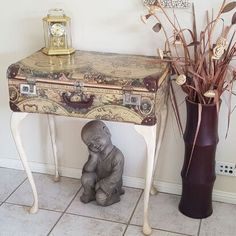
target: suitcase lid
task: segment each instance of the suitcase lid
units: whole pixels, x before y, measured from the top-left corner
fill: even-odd
[[[95,87],[130,90],[137,90],[155,92],[168,75],[169,69],[168,63],[162,61],[158,58],[149,56],[133,55],[110,53],[93,52],[89,51],[81,51],[77,50],[74,54],[70,55],[50,56],[46,55],[39,50],[30,56],[16,63],[9,66],[7,74],[9,79],[13,79],[32,80],[36,82],[40,82],[72,85],[77,86],[82,86]]]

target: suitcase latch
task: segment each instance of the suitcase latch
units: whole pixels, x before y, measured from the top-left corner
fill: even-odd
[[[36,83],[35,79],[29,78],[25,81],[27,81],[27,84],[20,84],[20,92],[21,94],[30,95],[36,95]]]
[[[121,89],[123,89],[123,105],[131,105],[140,106],[141,100],[141,95],[136,95],[132,93],[133,89],[131,86],[125,86]]]

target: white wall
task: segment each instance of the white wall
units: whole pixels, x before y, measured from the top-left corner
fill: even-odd
[[[46,15],[48,9],[55,7],[62,7],[72,19],[73,44],[76,49],[151,55],[155,55],[156,49],[162,41],[157,34],[153,33],[150,26],[144,25],[139,19],[144,10],[140,0],[102,0],[98,1],[72,0],[63,1],[45,0],[38,1],[24,0],[18,2],[11,0],[5,1],[1,0],[1,22],[0,67],[0,166],[19,167],[19,158],[10,131],[10,120],[11,112],[8,106],[8,93],[7,80],[5,75],[7,66],[43,47],[43,40],[42,17]],[[60,165],[64,171],[64,175],[79,176],[80,170],[87,157],[87,150],[80,138],[80,131],[85,122],[73,118],[57,117],[56,121],[58,134],[57,139],[59,150]],[[183,160],[184,144],[178,132],[172,112],[170,111],[166,131],[156,174],[156,179],[165,186],[175,186],[171,190],[162,188],[163,191],[178,192],[176,187],[181,183],[180,172]],[[135,186],[134,180],[138,181],[144,177],[145,169],[145,148],[143,139],[136,134],[132,125],[107,122],[113,136],[113,142],[122,150],[126,157],[125,170],[125,176],[138,178],[136,179],[126,178],[126,183]],[[22,126],[22,135],[27,155],[34,169],[43,171],[46,163],[49,168],[53,162],[46,117],[42,115],[32,114]],[[227,140],[224,139],[227,122],[226,105],[223,102],[220,119],[219,128],[220,141],[216,158],[223,161],[236,162],[236,127],[235,114],[232,115],[231,129]],[[236,178],[218,176],[215,185],[215,190],[231,193],[236,203]],[[198,20],[203,19],[205,9],[216,8],[222,0],[206,1],[195,1],[198,16]],[[183,25],[190,24],[191,15],[189,10],[176,10]],[[181,108],[184,120],[185,108],[183,104]],[[180,103],[184,96],[179,89]]]

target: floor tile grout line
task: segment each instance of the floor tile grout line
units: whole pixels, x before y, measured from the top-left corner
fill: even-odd
[[[197,235],[198,236],[200,235],[201,226],[202,222],[202,219],[200,219],[200,221]]]
[[[82,188],[82,184],[78,190],[75,195],[69,203],[68,205],[63,212],[62,211],[60,216],[53,226],[50,230],[48,234],[47,235],[47,236],[51,235],[50,234],[53,230],[57,224],[66,212],[68,208],[69,208],[71,204],[74,200]]]
[[[66,214],[75,216],[79,216],[80,217],[92,219],[102,221],[106,221],[107,222],[120,224],[127,225],[127,223],[123,222],[115,221],[106,219],[100,218],[89,216],[82,215],[74,213],[65,212]]]
[[[54,210],[49,209],[45,208],[40,208],[38,209],[54,212],[61,213],[61,215],[60,217],[54,225],[52,229],[51,229],[49,233],[51,233],[51,232],[58,222],[62,217],[65,213],[71,215],[79,216],[85,218],[89,218],[108,222],[121,224],[126,225],[125,231],[124,231],[123,235],[125,235],[129,225],[131,225],[141,227],[140,225],[132,224],[130,224],[130,222],[140,201],[143,194],[143,189],[140,195],[129,219],[128,223],[121,222],[98,218],[89,216],[81,215],[74,213],[72,213],[66,212],[68,208],[69,208],[71,204],[77,196],[82,188],[82,185],[77,191],[75,195],[68,205],[64,211]],[[152,227],[152,228],[156,230],[160,230],[166,232],[175,233],[181,235],[189,236],[189,235],[182,233],[171,231],[166,230],[164,229]],[[1,204],[0,202],[0,206],[4,203],[10,204],[12,205],[23,206],[30,207],[27,205],[18,204],[14,203],[6,202],[2,202]],[[25,181],[25,180],[11,193],[13,194]],[[6,201],[8,198],[5,200]],[[199,228],[200,230],[200,225]]]
[[[37,208],[40,210],[55,212],[58,213],[62,213],[65,211],[63,210],[54,210],[41,207]],[[29,205],[21,204],[9,202],[4,202],[4,203],[16,206],[27,207],[29,207],[30,209],[31,205]]]
[[[8,197],[7,196],[3,202],[4,203],[18,190],[27,180],[28,178],[27,177],[14,189]]]
[[[61,213],[60,216],[51,229],[48,234],[49,236],[50,234],[56,226],[63,216],[63,215],[67,214],[74,215],[86,218],[96,219],[97,220],[104,221],[121,224],[126,225],[124,232],[122,235],[125,235],[129,226],[130,225],[132,225],[140,227],[140,225],[131,224],[132,223],[130,223],[132,219],[143,194],[143,189],[137,188],[128,187],[126,188],[138,189],[136,190],[141,190],[140,196],[139,196],[134,208],[129,219],[127,223],[116,221],[115,221],[93,217],[83,215],[75,214],[67,212],[68,208],[70,207],[72,203],[78,195],[82,188],[82,186],[81,185],[75,194],[75,195],[64,210],[62,211],[58,210],[54,210],[43,208],[38,208],[40,209],[54,212]],[[11,204],[12,205],[25,206],[29,207],[26,205],[19,204],[8,202],[7,201],[22,185],[26,182],[28,178],[26,176],[25,179],[12,191],[8,197],[6,197],[4,201],[0,202],[0,206],[1,206],[5,203]],[[188,234],[181,233],[167,230],[163,229],[160,229],[153,227],[153,229],[158,230],[174,233],[187,236]],[[202,220],[200,220],[197,236],[199,236],[200,233]],[[163,194],[171,195],[175,195],[177,194],[172,194],[160,192]]]
[[[172,231],[161,228],[152,227],[152,229],[165,232],[172,233],[185,236],[193,236],[188,234],[187,234],[174,231]],[[141,225],[130,223],[129,226],[133,226],[142,227]]]
[[[133,226],[137,226],[142,228],[142,225],[138,225],[130,223],[134,215],[136,209],[141,199],[144,192],[144,190],[142,190],[142,192],[139,198],[133,211],[129,220],[127,224],[127,226],[122,236],[124,236],[128,228],[128,226],[133,225]],[[152,227],[152,229],[156,230],[160,230],[160,231],[173,233],[186,236],[190,236],[190,235],[178,232],[166,230],[161,228],[160,229],[158,228]],[[168,195],[170,194],[159,192],[158,193],[166,194]],[[172,195],[174,195],[173,193]]]
[[[24,182],[28,180],[28,177],[25,177],[25,178],[13,192],[3,201],[2,200],[2,204],[5,203],[13,205],[28,207],[31,207],[31,205],[28,205],[19,203],[9,202],[8,200],[11,196],[13,194],[24,184]],[[55,212],[63,213],[64,211],[65,210],[60,210],[50,209],[42,207],[38,207],[38,209],[43,210],[45,210]],[[50,177],[54,175],[51,174],[48,174],[36,172],[32,172],[32,174],[45,175]],[[81,189],[82,187],[82,185],[81,185],[75,194],[76,196],[77,194]],[[61,176],[60,177],[72,179],[79,180],[81,179],[77,179],[68,177]]]
[[[67,207],[63,210],[54,210],[41,207],[39,207],[39,210],[44,210],[59,213],[61,213],[61,215],[60,217],[54,225],[52,229],[50,230],[49,235],[53,229],[58,222],[65,213],[78,216],[94,219],[99,220],[106,221],[108,222],[122,224],[127,226],[128,228],[128,223],[117,221],[113,220],[115,221],[110,220],[93,217],[89,217],[89,216],[82,215],[66,212],[70,206],[71,204],[77,196],[82,188],[82,185],[77,191],[75,195],[71,201],[69,203]],[[9,202],[7,201],[11,196],[13,194],[24,184],[24,182],[28,180],[27,176],[16,188],[4,201],[0,203],[0,206],[5,203],[7,204],[24,207],[30,207],[30,205],[28,205],[16,203]],[[141,192],[136,204],[137,205],[142,195],[142,192],[143,190],[139,188],[133,188],[131,189],[141,190]],[[133,211],[134,212],[136,208],[136,205]],[[129,188],[131,187],[126,187]],[[131,216],[132,217],[133,213]]]
[[[101,220],[114,223],[125,224],[125,225],[129,224],[129,219],[127,222],[123,222],[116,220],[110,220],[105,218],[101,218],[92,216],[84,215],[78,213],[70,212],[66,212],[66,214],[70,214],[71,215],[85,217],[98,220]],[[135,211],[136,207],[136,206],[138,203],[142,195],[143,190],[138,188],[132,188],[133,189],[140,190],[140,193],[141,191],[139,198],[138,196],[137,204],[136,202],[135,207],[131,214],[131,218],[130,216],[131,219],[134,211]],[[124,187],[126,188],[130,188],[131,187]]]
[[[160,194],[169,195],[176,196],[180,197],[181,195],[182,194],[174,193],[170,193],[166,192],[158,191],[158,195],[160,192]]]
[[[132,187],[124,185],[122,186],[125,188],[134,189],[135,190],[139,190],[143,191],[143,188],[136,187]]]
[[[144,192],[144,190],[142,190],[139,197],[133,210],[129,219],[125,230],[123,234],[123,236],[124,236],[128,228],[128,226],[129,226],[132,219],[136,210],[139,203],[141,199]]]

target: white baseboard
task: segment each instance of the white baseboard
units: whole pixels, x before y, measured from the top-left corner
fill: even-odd
[[[155,181],[154,183],[160,192],[173,194],[180,195],[182,190],[182,188],[180,184],[164,182],[160,181]],[[236,193],[226,192],[217,190],[213,190],[213,200],[221,202],[228,203],[236,204]],[[49,174],[54,174],[54,165],[49,164],[45,164],[33,162],[29,162],[30,167],[33,172]],[[141,178],[127,176],[123,176],[124,185],[128,187],[138,188],[142,188],[143,189],[145,185],[145,180]],[[0,167],[10,168],[19,170],[23,170],[23,167],[20,160],[16,159],[14,159],[0,158]],[[66,167],[60,167],[59,170],[61,176],[62,176],[79,179],[81,177],[82,171],[81,169],[72,168]]]

